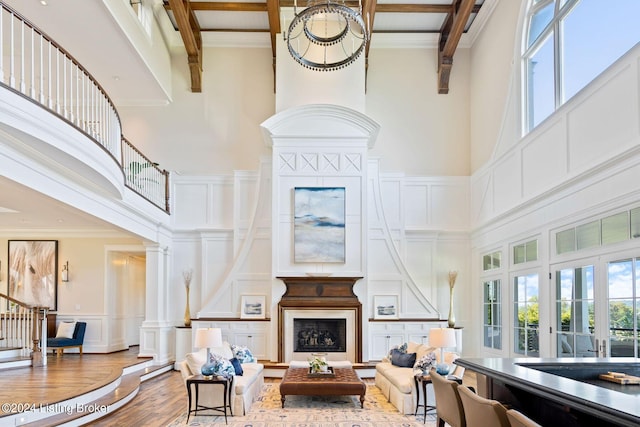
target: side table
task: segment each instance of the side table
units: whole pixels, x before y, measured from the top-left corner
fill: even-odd
[[[427,384],[430,384],[432,382],[431,378],[429,374],[425,375],[419,373],[414,376],[414,380],[416,388],[416,407],[414,415],[417,415],[419,407],[423,407],[423,423],[426,423],[426,416],[428,411],[436,409],[436,407],[431,405],[427,405]],[[422,388],[422,403],[420,403],[421,393],[419,388]]]
[[[198,410],[205,410],[216,411],[224,414],[225,418],[225,423],[227,423],[227,407],[228,407],[231,415],[233,415],[231,404],[231,383],[233,378],[216,377],[210,378],[200,375],[195,375],[187,378],[186,383],[188,394],[188,412],[187,423],[192,412],[193,412],[195,417]],[[199,384],[219,385],[223,387],[223,406],[209,407],[199,404]],[[192,384],[195,389],[195,408],[192,410]]]

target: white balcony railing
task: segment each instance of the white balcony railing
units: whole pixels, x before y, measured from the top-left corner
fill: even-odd
[[[168,173],[154,166],[145,171],[145,179],[157,184],[150,189],[151,185],[140,185],[140,175],[130,173],[131,162],[138,162],[143,165],[152,164],[134,146],[123,138],[120,119],[112,101],[97,81],[66,51],[26,19],[0,1],[0,85],[16,92],[35,102],[86,134],[90,138],[105,149],[123,169],[127,186],[131,189],[162,209],[169,213],[168,196]]]

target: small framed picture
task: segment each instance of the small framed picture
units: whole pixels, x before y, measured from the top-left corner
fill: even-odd
[[[398,319],[398,295],[379,295],[374,297],[374,319]]]
[[[254,318],[265,319],[265,299],[266,299],[264,295],[241,295],[241,304],[240,317],[243,319],[250,318]]]

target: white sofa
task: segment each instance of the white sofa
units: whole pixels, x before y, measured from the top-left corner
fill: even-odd
[[[401,367],[393,365],[389,359],[385,357],[380,363],[376,364],[375,384],[386,398],[391,403],[403,414],[414,414],[416,406],[416,389],[414,376],[418,371],[408,367]],[[440,357],[440,350],[429,347],[426,345],[409,342],[407,346],[407,353],[416,353],[416,360],[434,350],[438,364]],[[452,363],[459,356],[455,353],[445,352],[445,362],[451,366],[453,370],[448,373],[462,379],[464,372],[464,368]],[[427,405],[435,405],[434,392],[431,384],[427,384]],[[423,398],[421,395],[421,404]]]
[[[259,363],[251,362],[253,363],[240,363],[244,374],[241,376],[237,375],[233,377],[231,393],[231,406],[233,415],[238,416],[245,415],[249,410],[252,404],[260,394],[264,384],[263,365]],[[179,363],[179,367],[186,387],[186,379],[193,375],[201,374],[201,367],[204,363],[206,359],[206,349],[203,349],[198,352],[186,354],[186,359]],[[201,405],[212,407],[223,405],[223,398],[222,393],[211,393],[203,392],[203,385],[200,385],[200,390],[199,397]],[[225,342],[225,348],[219,351],[211,350],[229,359],[234,355]],[[191,409],[195,409],[195,399],[193,399]]]

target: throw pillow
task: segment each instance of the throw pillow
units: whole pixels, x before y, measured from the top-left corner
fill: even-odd
[[[235,371],[234,367],[231,362],[227,359],[217,354],[213,353],[212,352],[209,362],[213,366],[211,367],[213,375],[222,376],[226,378],[229,378],[235,375]]]
[[[225,341],[221,347],[211,347],[210,349],[211,353],[215,353],[227,359],[231,359],[234,355],[230,345],[229,343]]]
[[[233,353],[233,357],[237,358],[240,363],[253,363],[257,361],[249,349],[245,346],[231,345],[231,348]]]
[[[391,348],[388,354],[388,358],[391,359],[392,353],[393,350],[397,350],[402,353],[407,353],[407,348],[408,344],[406,343],[404,343],[400,345],[397,345]]]
[[[391,354],[391,364],[400,367],[406,367],[411,368],[414,366],[416,359],[416,353],[404,353],[397,349],[392,349]]]
[[[230,359],[230,361],[233,366],[235,371],[235,375],[240,376],[244,375],[243,374],[243,369],[240,362],[237,358],[233,357],[235,358]]]
[[[71,322],[66,322],[66,321],[60,323],[56,334],[56,338],[69,338],[69,339],[73,338],[74,330],[75,332],[76,323],[75,321]]]
[[[185,358],[191,372],[194,375],[200,374],[202,365],[206,362],[206,349],[201,349],[200,351],[187,354]]]

